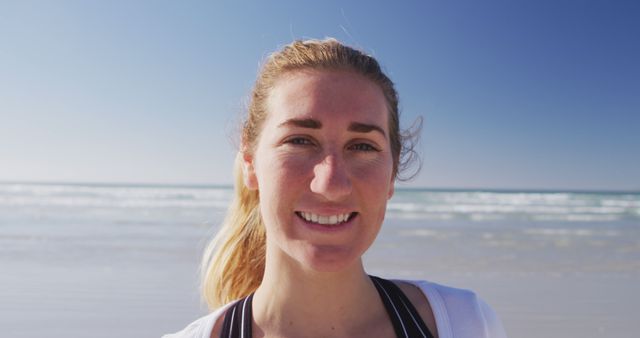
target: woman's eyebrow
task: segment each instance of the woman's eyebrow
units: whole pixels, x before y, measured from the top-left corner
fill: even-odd
[[[318,129],[322,128],[322,124],[320,121],[310,118],[306,118],[308,119],[289,119],[279,124],[278,127],[293,126],[304,128]]]
[[[379,132],[386,140],[386,134],[384,130],[380,127],[376,125],[357,122],[351,122],[348,128],[349,132],[350,131],[361,133],[366,133],[374,131],[375,131]]]
[[[303,119],[294,119],[288,119],[277,126],[279,127],[294,126],[303,128],[318,129],[322,129],[322,123],[319,121],[311,118]],[[379,132],[386,140],[386,134],[384,130],[380,127],[374,124],[370,124],[358,122],[351,122],[347,130],[350,131],[360,133],[368,133],[374,131]]]

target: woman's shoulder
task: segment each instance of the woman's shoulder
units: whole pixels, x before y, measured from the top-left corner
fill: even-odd
[[[180,331],[170,334],[163,335],[162,338],[210,338],[212,332],[214,327],[221,315],[223,315],[229,306],[233,305],[233,302],[219,308],[208,314],[194,321],[188,325]]]
[[[476,337],[499,338],[507,338],[503,327],[499,318],[490,306],[472,290],[462,289],[422,280],[395,280],[398,282],[413,285],[419,289],[427,300],[435,319],[439,337],[441,338],[456,337]]]

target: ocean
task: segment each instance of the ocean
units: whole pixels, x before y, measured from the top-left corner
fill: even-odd
[[[0,183],[0,203],[3,219],[23,222],[29,219],[47,217],[59,221],[77,218],[92,222],[115,221],[113,222],[188,224],[217,221],[218,216],[226,210],[233,192],[231,187],[219,186],[108,185],[104,184],[36,184]],[[603,222],[640,221],[640,192],[595,192],[464,190],[398,189],[388,205],[387,217],[398,219],[435,220],[515,221]]]
[[[474,290],[490,303],[500,315],[511,337],[551,336],[566,337],[635,337],[632,330],[640,318],[640,277],[640,192],[519,191],[398,189],[388,204],[386,221],[376,242],[365,256],[365,265],[370,273],[392,278],[425,279]],[[6,337],[34,337],[44,335],[66,337],[154,337],[180,329],[206,311],[198,296],[197,264],[203,247],[221,221],[233,192],[230,187],[214,186],[0,183],[0,324]]]

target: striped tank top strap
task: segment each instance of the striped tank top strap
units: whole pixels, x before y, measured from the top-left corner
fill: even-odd
[[[252,338],[252,302],[253,294],[249,295],[249,296],[239,300],[226,311],[225,316],[219,338]]]
[[[379,293],[384,305],[391,320],[397,337],[404,338],[414,338],[418,337],[429,338],[433,338],[433,336],[413,305],[399,287],[393,282],[374,276],[370,276]]]

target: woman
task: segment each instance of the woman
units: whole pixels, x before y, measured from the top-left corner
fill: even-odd
[[[384,218],[387,200],[393,195],[395,178],[405,163],[403,157],[412,150],[402,148],[406,140],[399,130],[398,99],[393,84],[373,58],[331,39],[294,42],[270,57],[259,74],[252,95],[247,119],[243,126],[241,148],[236,160],[236,195],[223,226],[206,251],[203,262],[203,295],[210,307],[216,310],[170,337],[429,337],[449,338],[505,337],[502,327],[492,310],[471,292],[447,287],[428,282],[390,281],[366,275],[361,258],[377,236]]]

